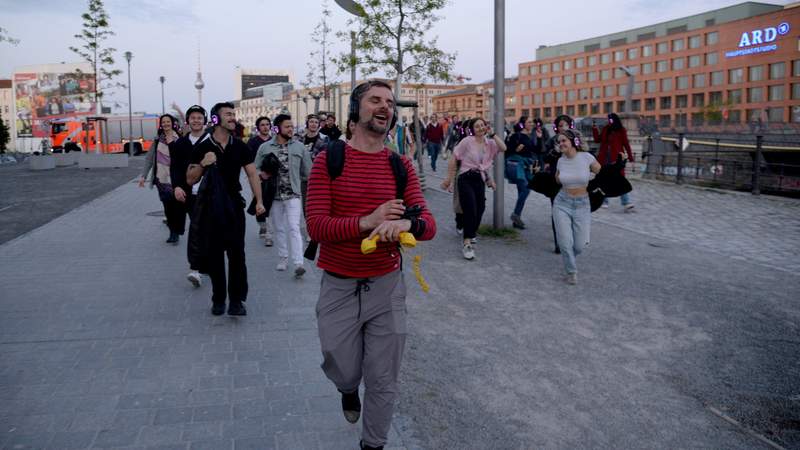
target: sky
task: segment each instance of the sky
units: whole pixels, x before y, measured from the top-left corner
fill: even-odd
[[[285,70],[293,74],[297,85],[304,80],[312,44],[309,37],[321,18],[322,0],[105,0],[105,6],[115,35],[105,42],[116,50],[116,67],[124,71],[118,81],[127,82],[127,65],[122,55],[126,50],[133,53],[131,68],[133,110],[156,113],[161,111],[160,76],[164,76],[167,109],[173,101],[185,108],[196,102],[195,82],[199,53],[205,86],[203,100],[207,107],[218,101],[234,99],[235,93],[234,73],[237,68]],[[532,0],[506,0],[506,36],[505,69],[507,77],[516,75],[518,63],[535,60],[535,49],[542,45],[555,45],[649,25],[740,3],[729,0],[574,0],[567,2]],[[0,26],[21,42],[15,46],[0,42],[0,78],[11,78],[16,68],[27,65],[81,61],[68,47],[80,44],[73,36],[81,31],[81,14],[87,10],[87,0],[0,0]],[[441,17],[427,37],[438,37],[439,48],[456,54],[454,72],[480,82],[493,78],[493,48],[494,0],[451,0],[437,15]],[[331,28],[346,31],[348,14],[331,0]],[[112,96],[125,106],[119,111],[127,111],[127,91],[121,90]],[[349,42],[340,42],[334,37],[335,52],[349,51]],[[773,0],[765,3],[787,4],[789,0]],[[339,80],[349,80],[349,73],[337,75]]]

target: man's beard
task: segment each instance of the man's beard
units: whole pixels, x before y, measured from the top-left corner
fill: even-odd
[[[293,135],[288,135],[288,136],[282,133],[279,133],[284,139],[288,141],[292,139]]]
[[[366,124],[366,129],[377,134],[384,135],[388,133],[389,127],[388,123],[385,127],[381,127],[375,123],[375,119],[371,118]]]

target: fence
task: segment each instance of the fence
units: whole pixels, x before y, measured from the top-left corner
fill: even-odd
[[[657,133],[647,137],[643,147],[644,166],[642,171],[647,178],[674,180],[677,184],[686,183],[748,191],[756,195],[765,192],[791,196],[800,196],[800,145],[790,145],[797,142],[798,135],[783,134],[769,135],[751,135],[733,136],[729,134],[721,135],[706,132],[698,135],[687,135],[681,132],[676,136],[662,136]]]

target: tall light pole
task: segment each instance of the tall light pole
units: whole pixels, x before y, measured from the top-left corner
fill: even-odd
[[[505,111],[504,74],[505,54],[505,0],[494,0],[494,19],[494,129],[495,133],[500,133],[500,138],[504,139],[505,122],[504,117]],[[497,180],[494,195],[493,225],[496,230],[504,227],[504,158],[503,153],[497,153],[494,164],[494,179]]]
[[[165,110],[164,93],[164,89],[165,77],[160,75],[159,80],[161,84],[161,88],[162,106],[162,114],[165,114]]]
[[[619,66],[618,69],[625,73],[628,78],[627,90],[625,98],[625,114],[627,115],[632,113],[632,97],[634,88],[635,80],[635,75],[630,67],[623,66]]]
[[[128,144],[129,156],[133,157],[135,152],[134,151],[133,139],[132,124],[132,106],[131,83],[131,73],[130,66],[132,57],[132,53],[129,51],[125,51],[124,56],[128,65],[128,81],[129,113],[129,139]]]
[[[335,0],[336,3],[343,9],[349,13],[358,17],[364,17],[366,13],[363,7],[355,1],[351,0]],[[351,91],[355,88],[356,78],[356,35],[355,31],[351,31],[350,35],[351,39],[351,85],[350,87]]]

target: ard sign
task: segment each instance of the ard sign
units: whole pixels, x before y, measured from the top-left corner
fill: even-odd
[[[726,58],[769,52],[777,50],[777,45],[775,42],[779,36],[789,34],[790,26],[786,21],[775,27],[771,27],[742,33],[738,46],[738,50],[730,51],[725,53]]]

